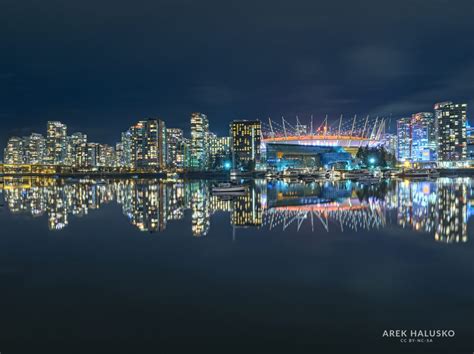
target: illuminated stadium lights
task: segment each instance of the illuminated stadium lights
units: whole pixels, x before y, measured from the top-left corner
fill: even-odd
[[[295,126],[289,123],[286,119],[282,118],[281,124],[269,118],[268,124],[263,124],[262,130],[263,134],[263,141],[265,144],[274,143],[283,143],[303,145],[324,146],[336,146],[350,148],[356,148],[362,146],[377,146],[381,144],[383,135],[385,130],[385,119],[376,117],[374,118],[367,117],[358,119],[357,116],[346,120],[342,117],[329,124],[327,116],[318,128],[314,127],[312,120],[308,131],[307,125],[302,125],[298,118]]]

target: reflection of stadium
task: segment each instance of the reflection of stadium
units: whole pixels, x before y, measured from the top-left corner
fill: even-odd
[[[327,118],[318,128],[313,128],[313,124],[303,124],[297,119],[295,126],[283,119],[281,124],[269,119],[268,125],[263,125],[263,148],[268,166],[281,170],[287,168],[317,167],[346,166],[351,163],[352,157],[360,146],[378,146],[383,136],[385,124],[384,119],[372,119],[368,117],[359,120],[355,117],[344,121],[342,117],[329,126]]]

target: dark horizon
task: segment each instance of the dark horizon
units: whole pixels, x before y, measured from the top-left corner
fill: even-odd
[[[292,121],[296,115],[306,121],[312,113],[319,122],[327,114],[331,117],[365,115],[392,117],[392,127],[396,118],[421,111],[432,111],[434,103],[449,100],[474,105],[474,33],[472,23],[474,8],[469,0],[454,4],[444,0],[384,2],[368,0],[356,4],[345,1],[322,2],[300,1],[290,4],[265,0],[257,3],[242,1],[237,5],[208,0],[198,4],[190,0],[129,2],[104,0],[99,3],[87,0],[64,7],[58,0],[34,1],[24,4],[8,0],[0,13],[2,53],[0,60],[0,93],[3,99],[0,110],[3,128],[0,134],[1,154],[9,136],[23,136],[32,132],[45,133],[47,120],[58,120],[68,124],[69,132],[82,131],[94,141],[112,144],[118,140],[121,132],[140,119],[159,117],[170,127],[182,128],[188,134],[190,113],[196,111],[207,113],[212,131],[220,135],[227,133],[228,123],[234,119],[261,119],[285,117]]]

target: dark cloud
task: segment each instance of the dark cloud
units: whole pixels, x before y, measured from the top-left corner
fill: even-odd
[[[92,139],[112,143],[133,121],[144,117],[157,116],[164,118],[170,126],[187,128],[191,111],[202,111],[208,114],[212,129],[219,133],[228,132],[227,121],[236,118],[258,118],[287,116],[314,117],[369,114],[398,116],[431,109],[433,103],[442,100],[461,100],[473,105],[474,67],[474,7],[470,0],[448,1],[441,0],[359,1],[321,1],[299,0],[291,2],[270,0],[229,2],[213,0],[142,0],[132,2],[123,0],[85,0],[66,3],[60,0],[2,1],[0,19],[0,114],[4,123],[0,136],[0,145],[4,146],[7,136],[24,126],[42,132],[48,119],[62,119],[75,130],[84,130]]]

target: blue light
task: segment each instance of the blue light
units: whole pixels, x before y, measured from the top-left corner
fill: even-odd
[[[227,161],[224,163],[224,167],[227,171],[228,170],[231,168],[231,162]]]
[[[369,162],[370,164],[374,164],[376,161],[377,160],[373,157],[371,157],[370,159],[369,157]]]

